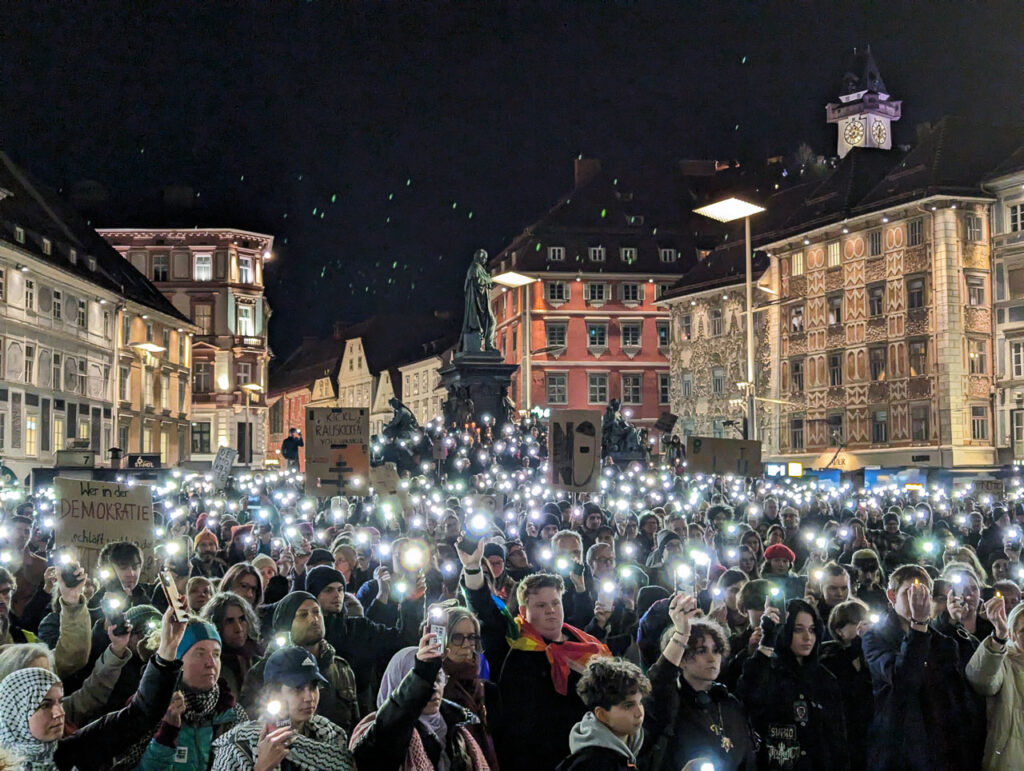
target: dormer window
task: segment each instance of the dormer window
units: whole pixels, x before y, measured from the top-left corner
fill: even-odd
[[[47,255],[51,255],[52,251],[52,242],[47,238],[43,238],[41,244],[43,254]]]
[[[565,260],[565,249],[561,246],[548,246],[548,260],[554,262],[560,262]]]
[[[14,230],[15,241],[20,244],[25,244],[25,232],[23,228],[17,225]]]
[[[97,267],[97,262],[95,257],[90,255],[88,258],[88,269],[91,271],[96,271]]]
[[[663,248],[659,250],[660,258],[662,263],[672,263],[676,261],[678,257],[678,254],[676,250],[672,248]]]
[[[635,263],[637,259],[637,249],[634,247],[622,247],[620,250],[620,258],[623,263],[627,265],[631,265]]]
[[[72,265],[76,265],[78,259],[77,250],[73,248],[69,250],[69,260]]]
[[[593,246],[589,247],[588,254],[590,261],[595,262],[605,262],[605,246]]]

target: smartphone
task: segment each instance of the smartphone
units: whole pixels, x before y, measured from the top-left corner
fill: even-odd
[[[60,556],[60,573],[63,583],[69,588],[73,588],[83,583],[84,579],[80,579],[76,575],[79,565],[70,554],[65,553]]]
[[[436,636],[435,648],[439,653],[443,653],[447,643],[447,635],[448,629],[447,616],[448,618],[447,610],[443,605],[435,604],[428,607],[428,631]]]
[[[182,600],[172,576],[167,570],[161,570],[159,574],[159,580],[169,604],[173,609],[176,620],[180,623],[187,623],[188,619],[188,614],[183,605]]]
[[[125,606],[124,601],[118,597],[110,597],[103,600],[103,609],[105,621],[107,626],[113,625],[115,627],[113,631],[114,635],[118,636],[122,636],[128,632],[128,627],[126,618],[123,611]]]
[[[287,713],[283,702],[275,699],[268,702],[263,711],[263,716],[266,723],[270,726],[270,730],[275,730],[290,725],[290,718]]]
[[[606,579],[600,583],[599,589],[597,597],[598,602],[604,603],[610,607],[614,604],[617,592],[617,586],[614,581]]]

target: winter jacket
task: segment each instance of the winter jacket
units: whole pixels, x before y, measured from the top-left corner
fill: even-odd
[[[321,686],[319,702],[316,713],[328,719],[349,733],[359,719],[359,710],[357,699],[356,681],[352,670],[346,660],[336,655],[335,648],[325,640],[320,642],[317,663],[321,675],[327,679],[331,685]],[[257,718],[259,710],[259,696],[264,684],[264,670],[269,654],[249,668],[242,690],[242,705],[253,719]]]
[[[414,768],[418,771],[433,771],[442,750],[437,738],[420,728],[419,717],[434,692],[434,683],[441,666],[440,659],[424,662],[417,659],[412,669],[379,709],[362,720],[353,733],[350,745],[357,767],[371,771],[397,771]],[[477,721],[472,713],[445,699],[441,706],[441,714],[447,726],[447,735],[444,749],[449,759],[450,771],[487,771],[486,763],[478,765],[473,759],[484,755],[465,727]],[[417,737],[434,766],[410,765],[410,749]]]
[[[302,734],[296,737],[288,756],[281,764],[280,771],[320,771],[325,768],[334,771],[354,771],[355,767],[346,734],[340,727],[323,717],[315,714],[304,726]],[[258,743],[265,725],[264,721],[258,720],[237,725],[214,742],[214,757],[212,771],[251,771],[254,767],[258,752]]]
[[[867,768],[867,737],[874,711],[874,703],[870,671],[863,654],[861,640],[857,636],[847,648],[837,641],[826,642],[822,645],[820,663],[836,678],[842,698],[850,753],[850,767],[852,771],[862,771]],[[854,662],[859,662],[859,667]]]
[[[862,637],[863,651],[869,666],[875,698],[875,711],[868,742],[868,766],[875,771],[964,771],[978,768],[983,748],[974,741],[976,727],[972,725],[971,695],[960,670],[957,645],[954,641],[931,628],[926,631],[904,630],[896,613],[892,609]]]
[[[77,672],[88,664],[91,650],[91,623],[89,611],[85,601],[83,597],[76,605],[69,605],[62,599],[58,599],[60,610],[60,632],[54,648],[55,673],[62,678]]]
[[[569,745],[572,754],[556,767],[556,771],[629,771],[637,768],[636,755],[644,741],[642,728],[625,742],[620,739],[606,726],[598,720],[592,712],[587,712],[579,723],[574,726],[569,737]]]
[[[207,771],[213,763],[213,742],[239,723],[246,722],[245,712],[237,704],[225,682],[221,679],[219,697],[211,715],[198,723],[190,723],[183,714],[180,728],[161,721],[159,727],[147,746],[136,771]]]
[[[90,673],[81,686],[67,694],[61,702],[65,710],[65,721],[67,726],[83,726],[105,713],[114,687],[124,666],[135,656],[126,647],[123,657],[118,657],[109,646],[94,665]]]
[[[647,738],[640,752],[640,767],[654,771],[680,768],[693,758],[706,757],[713,761],[716,771],[752,771],[756,768],[755,745],[751,729],[744,708],[725,686],[715,682],[707,692],[697,692],[681,676],[679,669],[661,655],[648,672],[652,690],[646,699],[644,728]],[[722,726],[716,731],[713,726]]]
[[[261,648],[254,640],[248,639],[242,649],[222,648],[221,659],[221,677],[225,682],[237,701],[240,701],[245,677],[250,667],[261,658]]]
[[[987,733],[984,751],[983,768],[987,771],[1009,771],[1020,768],[1021,760],[1024,756],[1024,721],[1021,716],[1024,709],[1024,653],[1011,644],[1002,650],[994,650],[994,642],[990,636],[977,648],[966,669],[967,680],[975,692],[987,698]]]
[[[59,741],[54,758],[55,764],[60,771],[103,769],[112,757],[128,749],[139,736],[156,725],[168,708],[177,683],[181,661],[165,662],[154,656],[147,665],[135,694],[127,706],[116,712],[111,712]]]

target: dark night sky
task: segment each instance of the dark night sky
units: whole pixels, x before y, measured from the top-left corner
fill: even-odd
[[[47,3],[6,0],[0,42],[0,146],[47,184],[65,188],[84,179],[99,181],[111,196],[98,225],[137,224],[165,185],[190,185],[197,192],[195,224],[250,228],[274,234],[278,253],[268,272],[272,345],[283,355],[305,334],[323,333],[333,318],[356,320],[390,304],[457,308],[462,275],[474,247],[496,251],[571,188],[572,159],[579,153],[602,158],[606,166],[624,171],[671,164],[681,158],[758,158],[792,152],[804,140],[821,153],[835,150],[835,128],[825,124],[824,111],[854,46],[871,45],[889,90],[904,101],[904,119],[895,127],[896,142],[913,142],[916,124],[956,112],[1002,123],[1024,119],[1020,3],[689,2],[443,3],[274,2],[270,3],[103,2]]]

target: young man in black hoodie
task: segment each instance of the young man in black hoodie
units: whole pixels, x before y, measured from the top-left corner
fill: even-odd
[[[644,699],[650,692],[650,682],[638,667],[626,660],[602,657],[590,659],[577,686],[577,691],[588,710],[581,721],[574,726],[569,737],[571,755],[556,767],[556,771],[625,771],[636,768],[636,756],[643,742]]]

